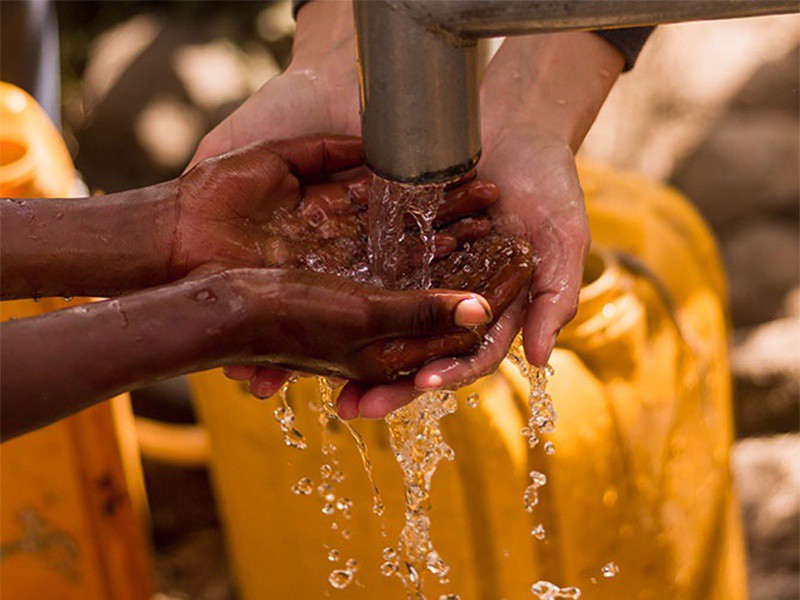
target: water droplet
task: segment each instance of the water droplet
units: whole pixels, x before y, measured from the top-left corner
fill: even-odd
[[[603,577],[608,578],[613,578],[619,574],[619,567],[615,562],[611,561],[604,565],[601,570]]]
[[[209,290],[204,289],[198,292],[194,295],[195,300],[203,302],[212,303],[216,302],[217,298],[215,294]]]
[[[385,561],[393,561],[396,559],[397,555],[396,551],[392,547],[387,547],[382,551],[382,556]]]
[[[348,570],[333,570],[329,576],[329,582],[335,589],[343,589],[349,586],[353,579],[353,573]]]
[[[445,577],[449,571],[449,567],[443,561],[436,551],[431,551],[426,558],[426,565],[429,572],[438,577]]]
[[[284,441],[287,446],[293,447],[299,449],[305,449],[307,445],[303,436],[294,426],[295,415],[292,409],[288,404],[287,399],[287,385],[284,385],[279,392],[279,396],[281,404],[274,412],[274,418],[279,424],[284,435]]]
[[[304,477],[291,487],[292,492],[297,495],[310,495],[313,490],[313,483],[310,478]]]
[[[524,498],[525,511],[532,512],[535,506],[538,504],[539,500],[538,492],[539,488],[546,484],[547,479],[545,475],[537,471],[531,471],[530,475],[532,482],[525,490],[523,498]]]
[[[326,515],[332,515],[334,512],[334,508],[333,504],[329,503],[325,503],[322,508],[322,513]]]
[[[545,527],[541,524],[539,524],[533,528],[531,532],[532,536],[539,540],[544,540],[546,536]]]
[[[479,398],[479,394],[475,393],[472,393],[467,397],[466,402],[467,406],[471,408],[475,408],[478,406]]]
[[[457,594],[444,594],[440,595],[439,600],[461,600],[460,596]]]
[[[544,448],[545,454],[550,456],[556,453],[555,445],[550,441],[549,441],[544,444]]]
[[[334,562],[338,561],[340,557],[340,552],[336,549],[331,549],[328,553],[327,557],[329,561]]]
[[[567,600],[577,600],[581,598],[581,590],[575,587],[568,587],[562,588],[548,581],[539,581],[532,586],[531,591],[534,596],[540,600],[556,600],[560,599]]]
[[[345,565],[347,569],[355,573],[358,569],[358,563],[356,559],[352,558],[351,558],[346,561]]]
[[[389,577],[396,574],[398,569],[398,565],[393,562],[387,561],[382,563],[380,567],[381,574],[386,577]]]
[[[350,531],[347,529],[343,529],[341,532],[341,536],[346,540],[349,540],[351,536],[351,535]]]

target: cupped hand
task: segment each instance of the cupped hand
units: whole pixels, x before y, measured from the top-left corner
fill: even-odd
[[[526,290],[500,317],[490,333],[491,342],[484,343],[477,353],[469,357],[446,359],[426,365],[414,378],[417,389],[448,389],[463,386],[494,370],[506,355],[519,329],[523,327],[523,340],[527,358],[533,365],[544,366],[554,346],[558,332],[575,314],[581,282],[584,258],[589,246],[590,237],[586,212],[573,154],[566,142],[545,132],[515,128],[504,131],[486,141],[484,153],[479,169],[482,175],[502,183],[503,195],[492,209],[492,215],[502,228],[528,241],[534,251],[536,265]]]
[[[265,230],[280,210],[293,210],[301,200],[304,190],[303,183],[361,165],[361,140],[352,137],[315,135],[286,141],[257,143],[201,162],[182,175],[177,181],[176,222],[171,248],[170,269],[177,276],[182,276],[203,264],[217,262],[242,266],[264,266],[263,239]]]
[[[294,209],[279,208],[260,229],[260,247],[266,266],[284,269],[297,269],[337,275],[362,283],[375,283],[368,266],[368,245],[367,174],[359,171],[328,181],[303,186],[301,200]],[[530,253],[527,246],[493,232],[490,220],[482,213],[498,199],[496,186],[473,178],[447,191],[434,223],[434,260],[431,270],[433,286],[440,288],[470,290],[485,294],[493,311],[503,311],[529,275]],[[411,371],[437,356],[461,355],[476,348],[486,328],[475,327],[470,333],[430,341],[408,340],[392,343],[385,351],[395,368],[392,374]],[[227,367],[226,374],[233,379],[250,381],[251,392],[265,398],[275,392],[290,375],[285,370],[250,365]],[[406,282],[420,281],[424,253],[421,243],[404,256],[406,261],[399,264],[398,272]],[[408,233],[415,232],[418,226],[412,218],[405,223]]]
[[[328,274],[292,269],[226,269],[211,274],[199,273],[193,277],[203,284],[202,298],[231,297],[230,290],[235,290],[237,325],[228,328],[225,361],[277,365],[310,373],[376,383],[391,380],[398,372],[416,368],[431,355],[438,356],[467,351],[475,346],[479,339],[478,329],[490,322],[492,316],[488,301],[475,293],[447,290],[425,290],[391,291]]]

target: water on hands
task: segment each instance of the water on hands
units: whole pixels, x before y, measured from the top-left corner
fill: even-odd
[[[439,420],[457,410],[455,395],[451,390],[426,393],[410,404],[395,411],[386,418],[392,451],[402,471],[405,488],[405,522],[396,548],[384,548],[381,571],[386,577],[396,576],[403,582],[410,598],[424,599],[423,573],[432,573],[442,585],[448,583],[449,566],[435,549],[430,531],[430,493],[433,476],[441,459],[454,460],[454,452],[444,440]],[[429,288],[435,249],[433,225],[437,210],[444,198],[444,185],[403,185],[372,176],[368,211],[370,280],[389,289],[408,287]],[[319,421],[323,436],[322,451],[326,461],[320,469],[321,480],[315,491],[323,501],[322,513],[334,516],[338,509],[346,521],[353,507],[351,500],[336,497],[336,484],[344,480],[335,455],[336,448],[326,440],[329,421],[337,418],[333,397],[333,385],[326,378],[318,378],[320,396]],[[539,369],[527,364],[519,336],[513,344],[508,357],[530,384],[529,406],[531,418],[522,432],[532,449],[539,443],[539,434],[552,432],[556,418],[551,399],[545,389],[551,368]],[[285,389],[281,391],[281,405],[275,413],[288,445],[302,449],[305,445],[302,435],[294,427],[294,417],[287,403]],[[347,422],[343,422],[355,443],[373,490],[373,513],[383,515],[383,503],[374,479],[366,445],[358,432]],[[541,600],[581,597],[578,588],[560,588],[552,583],[541,581],[532,586],[532,594]],[[350,586],[357,570],[357,562],[351,558],[330,573],[329,582],[336,590]],[[523,495],[525,509],[531,513],[538,502],[538,491],[546,482],[545,474],[532,470],[530,484]],[[409,253],[417,251],[422,242],[422,266],[417,282],[401,280],[400,266],[408,263]],[[297,495],[312,495],[314,482],[306,476],[291,487]],[[328,553],[330,562],[339,562],[339,551],[333,547]],[[544,539],[544,530],[539,526],[530,533],[537,539]],[[409,236],[409,219],[417,226],[418,237]],[[346,531],[335,520],[331,526],[347,539]],[[357,280],[364,280],[361,270],[347,274]],[[467,402],[469,406],[477,406],[478,398],[474,393]],[[459,600],[458,594],[442,594],[448,600]],[[553,454],[551,443],[545,454]]]

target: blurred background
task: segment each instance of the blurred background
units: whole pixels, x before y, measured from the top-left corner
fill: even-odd
[[[732,346],[737,438],[732,462],[748,533],[751,596],[755,600],[793,600],[800,597],[800,169],[800,17],[790,16],[665,26],[655,31],[634,71],[620,80],[581,151],[588,157],[672,183],[693,199],[716,233],[729,276],[733,330]],[[162,181],[181,173],[203,135],[267,80],[280,72],[289,62],[294,25],[289,2],[179,1],[57,2],[62,81],[60,96],[63,133],[89,190],[110,192]],[[157,552],[158,583],[162,598],[225,599],[234,595],[206,471],[145,463]],[[173,382],[173,421],[191,421],[190,407],[178,400],[187,393],[181,382]],[[153,411],[154,399],[146,390],[133,398],[138,413]]]

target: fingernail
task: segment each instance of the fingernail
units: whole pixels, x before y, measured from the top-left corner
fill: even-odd
[[[457,306],[455,314],[455,324],[461,327],[474,327],[488,324],[492,319],[492,313],[491,308],[486,300],[479,296],[474,296],[460,302]]]
[[[437,375],[430,375],[424,384],[418,387],[418,389],[423,390],[436,390],[440,388],[443,384],[443,380],[441,376]]]
[[[267,399],[276,393],[275,387],[272,383],[266,382],[262,382],[257,385],[255,391],[252,391],[254,395],[261,399]]]
[[[549,340],[544,348],[544,354],[543,359],[540,364],[533,365],[541,368],[548,364],[556,343],[557,333],[555,333],[550,336]]]
[[[475,184],[475,188],[473,190],[473,194],[478,197],[485,200],[490,200],[494,199],[497,195],[497,189],[496,185],[490,182],[480,181]]]

